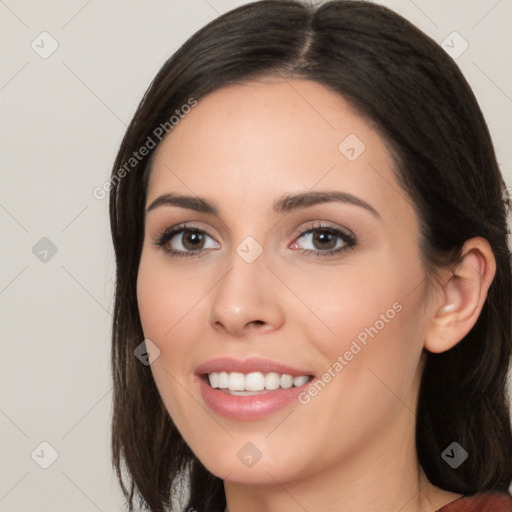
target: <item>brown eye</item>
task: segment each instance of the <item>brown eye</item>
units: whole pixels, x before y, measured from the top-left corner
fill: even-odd
[[[181,242],[183,247],[188,250],[194,250],[201,249],[204,242],[204,237],[202,233],[198,231],[184,231],[181,237]]]
[[[172,255],[185,256],[198,256],[204,251],[208,249],[214,249],[219,247],[212,237],[202,230],[197,228],[177,226],[166,231],[161,235],[155,243],[166,251]]]
[[[333,255],[341,252],[355,246],[356,242],[355,236],[335,228],[328,226],[315,226],[304,231],[299,235],[293,245],[293,249],[302,249],[301,253],[309,254],[314,252],[316,256],[326,256]]]
[[[328,231],[318,231],[313,234],[312,241],[315,246],[315,248],[320,250],[325,249],[327,250],[332,249],[336,246],[336,235]]]

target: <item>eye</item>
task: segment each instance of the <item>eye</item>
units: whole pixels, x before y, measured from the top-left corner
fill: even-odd
[[[333,255],[349,249],[355,246],[356,242],[355,235],[327,225],[320,224],[302,231],[294,242],[291,247],[297,249],[302,249],[301,254],[313,254],[320,257]],[[309,245],[309,248],[304,248],[303,245]],[[298,243],[301,238],[305,242]]]
[[[321,224],[302,230],[291,246],[294,249],[301,249],[301,254],[313,254],[317,257],[330,256],[352,248],[356,245],[356,239],[354,235],[328,225]],[[166,230],[158,236],[154,242],[156,246],[161,247],[172,256],[199,257],[207,250],[219,248],[219,244],[203,229],[188,225],[179,225]],[[301,239],[305,240],[305,245],[309,244],[311,248],[305,248],[297,241]]]
[[[163,249],[172,255],[190,257],[200,256],[204,250],[218,248],[219,246],[208,233],[201,229],[193,226],[187,226],[179,225],[166,230],[156,239],[155,244]],[[214,242],[208,243],[208,239]]]

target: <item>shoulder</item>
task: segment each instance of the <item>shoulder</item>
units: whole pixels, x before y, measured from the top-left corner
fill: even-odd
[[[464,496],[440,508],[437,512],[512,512],[512,497],[507,493],[494,491],[490,491],[469,496]]]

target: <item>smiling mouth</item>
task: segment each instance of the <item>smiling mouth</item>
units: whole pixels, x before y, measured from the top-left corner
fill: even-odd
[[[240,396],[251,396],[295,387],[299,387],[304,385],[314,378],[312,375],[293,376],[289,374],[285,374],[274,372],[263,373],[261,372],[253,372],[245,374],[238,372],[222,372],[212,372],[207,374],[203,374],[203,378],[210,387],[217,390],[228,394]]]

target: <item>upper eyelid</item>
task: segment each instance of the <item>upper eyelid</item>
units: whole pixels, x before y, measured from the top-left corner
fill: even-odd
[[[216,241],[218,243],[216,239],[207,229],[197,226],[185,224],[186,225],[180,224],[164,229],[156,234],[155,238],[155,242],[159,242],[163,238],[169,236],[170,234],[171,238],[183,232],[190,231],[198,231],[205,234]]]
[[[305,228],[301,228],[296,236],[301,236],[311,231],[324,229],[327,230],[331,229],[336,232],[340,232],[348,236],[355,238],[355,234],[347,228],[338,226],[334,226],[329,224],[324,224],[323,221],[314,221],[320,224],[315,224]]]

